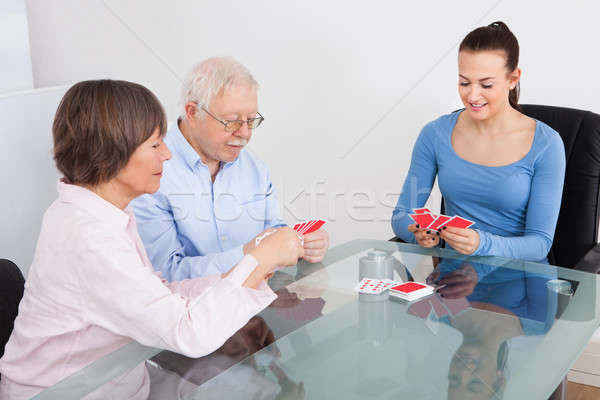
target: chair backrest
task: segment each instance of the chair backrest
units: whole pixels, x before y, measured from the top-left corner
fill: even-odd
[[[18,306],[23,295],[25,280],[20,270],[17,265],[10,261],[5,259],[0,259],[0,358],[4,353],[5,346],[12,332],[14,321],[18,312]]]
[[[551,264],[572,268],[597,243],[599,226],[600,206],[600,115],[587,111],[554,106],[521,104],[523,113],[547,124],[560,134],[564,142],[566,155],[566,169],[562,201],[553,244],[548,257]]]

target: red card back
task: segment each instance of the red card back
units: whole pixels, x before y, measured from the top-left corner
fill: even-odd
[[[304,232],[303,233],[303,234],[307,234],[315,231],[319,229],[325,224],[325,221],[321,220],[319,220],[310,227],[309,229]]]
[[[458,216],[455,216],[444,225],[459,228],[466,229],[475,224],[474,223],[474,222]]]
[[[395,290],[400,292],[407,293],[413,292],[427,287],[425,285],[414,282],[406,282],[408,283],[400,284],[389,289],[391,290]]]
[[[416,214],[431,213],[431,211],[427,208],[416,208],[418,209],[413,209],[413,212]]]
[[[435,219],[435,217],[431,215],[433,214],[424,213],[422,214],[411,214],[409,215],[416,223],[420,225],[420,228],[427,228]]]
[[[451,217],[444,215],[439,215],[437,219],[427,228],[429,229],[436,230],[436,231],[440,229],[440,227],[446,223],[447,221],[451,220],[452,217]]]

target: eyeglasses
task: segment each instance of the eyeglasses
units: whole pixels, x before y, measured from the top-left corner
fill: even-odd
[[[221,120],[212,114],[204,107],[201,109],[206,112],[210,116],[217,121],[224,125],[224,130],[227,132],[234,132],[240,129],[245,122],[249,129],[255,129],[264,121],[264,117],[257,111],[258,117],[247,119],[249,120]]]

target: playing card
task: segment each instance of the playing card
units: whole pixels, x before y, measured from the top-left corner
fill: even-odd
[[[302,232],[303,235],[311,233],[321,228],[325,223],[325,221],[323,220],[316,220],[311,222],[314,222]]]
[[[427,228],[431,230],[433,230],[438,231],[444,224],[452,219],[452,217],[445,215],[439,215]]]
[[[395,286],[399,283],[397,282],[386,279],[380,280],[381,279],[364,278],[355,286],[354,290],[360,293],[379,294],[383,292],[393,286]]]
[[[293,226],[293,229],[297,232],[303,235],[306,234],[313,232],[317,230],[323,225],[327,222],[326,221],[319,219],[317,220],[312,220],[299,223]]]
[[[414,292],[425,289],[429,289],[433,292],[433,287],[429,286],[428,285],[415,282],[408,282],[392,287],[391,290],[399,292],[405,294],[413,293]]]
[[[385,282],[383,280],[364,278],[355,286],[354,290],[360,293],[377,294],[381,294],[384,290],[384,286]]]
[[[412,214],[408,215],[415,221],[415,223],[420,225],[420,228],[427,228],[433,221],[434,223],[435,217],[431,214],[427,213],[423,213],[421,214]]]
[[[458,216],[455,216],[452,218],[443,225],[445,226],[449,226],[459,228],[466,229],[476,223],[474,222],[469,220]]]
[[[297,224],[293,226],[293,230],[297,231],[295,232],[300,232],[300,230],[310,221],[306,221]]]
[[[298,233],[303,234],[305,230],[309,228],[314,222],[312,221],[307,221],[299,227],[298,232]]]
[[[389,289],[390,291],[390,295],[398,297],[410,301],[415,300],[421,297],[427,296],[433,293],[434,289],[433,287],[425,284],[414,282],[408,282],[399,285],[393,286]]]
[[[417,208],[412,211],[416,214],[420,214],[427,213],[432,214],[432,212],[427,208]]]

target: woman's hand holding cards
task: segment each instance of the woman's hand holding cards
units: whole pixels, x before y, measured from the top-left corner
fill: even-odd
[[[414,213],[408,216],[416,223],[408,226],[408,230],[414,234],[418,244],[425,248],[433,247],[439,244],[440,238],[445,240],[449,245],[457,251],[463,254],[471,254],[479,247],[479,234],[475,231],[468,228],[476,223],[459,216],[438,215],[434,214],[427,208],[413,209]]]
[[[256,247],[249,252],[258,262],[258,266],[250,275],[243,285],[247,287],[255,288],[263,281],[269,278],[277,267],[295,265],[300,257],[304,256],[304,251],[302,238],[293,230],[288,227],[281,227],[269,235],[264,237]]]
[[[465,229],[448,226],[442,226],[440,234],[441,238],[445,240],[447,244],[460,253],[468,255],[473,254],[479,246],[480,239],[477,231],[472,229]]]
[[[440,241],[440,236],[435,232],[419,227],[418,224],[412,224],[408,226],[408,230],[413,233],[418,244],[423,247],[428,248],[434,247],[438,245]]]
[[[271,270],[279,266],[291,266],[296,264],[299,258],[304,255],[304,251],[302,239],[295,231],[288,227],[281,227],[271,234],[263,238],[258,246],[250,252],[260,263]]]

